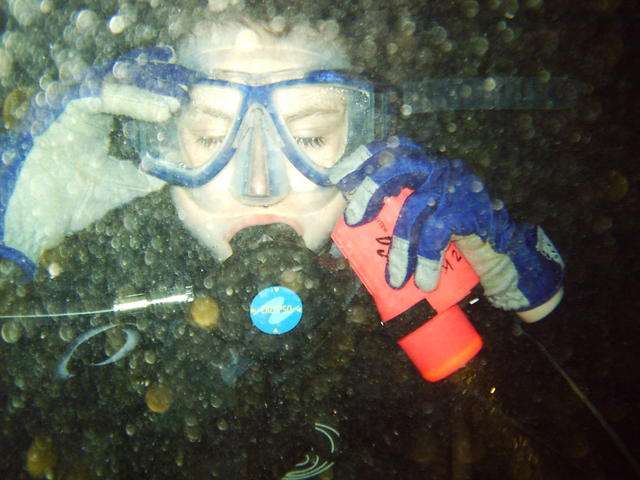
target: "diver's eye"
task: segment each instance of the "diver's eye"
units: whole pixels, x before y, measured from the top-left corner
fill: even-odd
[[[303,147],[312,148],[320,148],[326,144],[326,137],[294,137],[297,144]]]
[[[210,148],[214,146],[220,145],[223,141],[225,137],[219,136],[201,136],[197,138],[196,142],[201,145],[207,148]]]

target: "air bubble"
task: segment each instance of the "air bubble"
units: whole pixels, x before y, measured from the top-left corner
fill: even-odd
[[[223,11],[227,8],[229,4],[229,0],[208,0],[208,8],[212,11],[217,13]]]
[[[283,32],[286,26],[286,21],[284,17],[279,15],[277,15],[271,20],[270,25],[269,23],[270,28],[273,32],[278,34]]]
[[[483,88],[488,92],[492,91],[496,88],[497,84],[494,78],[487,78],[483,83]]]
[[[479,12],[479,4],[475,0],[471,0],[466,2],[465,2],[463,6],[464,10],[464,13],[467,18],[472,18],[476,17]]]
[[[470,188],[472,192],[477,193],[481,192],[484,188],[484,186],[483,182],[478,179],[476,179],[471,182]]]
[[[24,391],[27,385],[27,383],[24,377],[20,376],[16,376],[14,382],[14,384],[19,390]]]
[[[135,124],[132,122],[126,122],[122,127],[122,132],[125,138],[130,139],[134,139],[136,135],[136,131]]]
[[[210,407],[216,408],[216,409],[221,407],[223,402],[221,398],[214,394],[214,395],[211,396],[209,404],[212,406]]]
[[[47,15],[53,10],[54,5],[52,0],[42,0],[39,7],[40,11],[42,14]]]
[[[155,352],[150,350],[144,353],[144,359],[147,364],[154,364],[156,361],[157,357]]]
[[[347,321],[351,323],[358,324],[364,324],[367,320],[367,311],[365,307],[358,305],[349,308],[347,312]]]
[[[159,252],[163,252],[164,251],[164,247],[162,239],[160,235],[156,235],[151,239],[150,246],[155,250]]]
[[[121,15],[114,15],[109,21],[108,27],[111,32],[115,35],[121,34],[129,25],[126,19]]]
[[[25,400],[23,395],[18,395],[20,396],[14,396],[11,400],[11,406],[15,409],[23,408],[25,405]]]
[[[171,38],[175,39],[179,37],[184,33],[185,27],[184,22],[178,19],[170,23],[167,28],[167,32]]]
[[[470,46],[472,50],[476,55],[480,56],[484,56],[487,52],[489,48],[489,42],[486,38],[482,37],[473,37],[470,42]]]
[[[55,108],[56,101],[61,97],[61,90],[60,85],[56,81],[49,78],[42,78],[40,84],[42,90],[35,99],[38,106],[43,106],[47,105]],[[43,101],[43,105],[39,104]],[[41,93],[44,96],[40,96]],[[60,76],[60,73],[57,75]]]
[[[91,29],[96,23],[98,19],[97,14],[91,10],[86,9],[79,12],[76,18],[76,28],[80,31],[86,31]]]
[[[413,21],[409,20],[404,20],[401,25],[401,31],[405,33],[405,34],[409,36],[413,35],[416,29],[416,25]]]
[[[135,215],[133,214],[125,214],[123,218],[123,224],[124,228],[128,231],[134,231],[137,225],[137,219]]]
[[[119,62],[115,62],[112,68],[112,72],[115,78],[119,80],[122,80],[127,78],[128,74],[128,67],[126,63],[118,61]]]
[[[75,332],[73,328],[69,325],[64,325],[59,328],[58,335],[61,340],[65,342],[69,342],[73,340],[75,336]]]
[[[387,166],[392,165],[395,160],[395,155],[392,153],[388,151],[384,151],[379,154],[379,163],[380,167],[384,167]],[[394,146],[390,145],[390,148],[397,148]]]
[[[11,165],[13,162],[16,156],[15,151],[11,150],[10,150],[3,152],[1,157],[2,159],[2,163],[5,165]]]
[[[4,49],[0,49],[0,78],[6,78],[10,76],[13,71],[13,59],[11,55]]]
[[[21,338],[22,334],[22,328],[20,324],[14,321],[8,321],[3,324],[1,331],[1,335],[3,340],[7,343],[15,343]]]
[[[537,77],[541,82],[548,83],[551,78],[551,73],[547,70],[543,70],[545,69],[538,71]]]
[[[330,39],[334,39],[338,37],[340,30],[339,24],[335,20],[331,19],[321,23],[320,30],[324,38]]]
[[[59,76],[61,80],[69,80],[73,78],[77,77],[83,72],[87,70],[88,66],[83,60],[77,57],[76,58],[72,58],[62,63],[59,68]]]
[[[22,27],[27,27],[32,23],[40,13],[40,3],[36,0],[9,0],[8,4],[11,13]]]
[[[447,38],[447,30],[442,27],[438,25],[437,25],[430,29],[431,38],[435,44],[440,44],[445,42]]]
[[[390,148],[396,148],[400,146],[400,141],[399,137],[394,135],[395,136],[390,136],[387,140],[387,146]]]
[[[198,442],[200,441],[202,434],[202,429],[198,426],[188,426],[186,429],[186,435],[188,440],[193,443]]]
[[[185,416],[185,424],[190,427],[197,425],[197,418],[192,414]]]
[[[44,127],[42,123],[38,121],[34,121],[31,125],[30,132],[33,137],[41,135],[44,131]]]
[[[153,265],[156,261],[157,259],[157,255],[151,250],[146,250],[144,255],[144,259],[145,265],[149,266]]]
[[[508,28],[503,31],[501,35],[502,39],[505,43],[510,43],[515,38],[515,34],[512,29]]]
[[[403,104],[400,109],[401,115],[404,117],[408,117],[413,113],[413,109],[412,105],[408,104]]]

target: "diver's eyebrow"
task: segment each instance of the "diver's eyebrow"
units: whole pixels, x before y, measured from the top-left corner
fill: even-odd
[[[220,118],[226,120],[230,122],[234,118],[223,111],[211,108],[212,107],[193,107],[192,110],[197,113],[202,113],[211,116],[215,118]]]
[[[314,106],[312,107],[306,108],[295,112],[286,116],[285,119],[286,122],[294,121],[311,116],[316,115],[325,115],[329,116],[334,115],[340,115],[344,113],[344,109],[340,108],[322,107]]]

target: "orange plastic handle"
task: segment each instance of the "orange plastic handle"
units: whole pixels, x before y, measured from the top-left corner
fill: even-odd
[[[459,306],[455,305],[439,313],[420,327],[404,337],[397,342],[426,380],[434,382],[446,377],[463,366],[479,352],[483,344],[480,336]]]
[[[394,289],[387,284],[385,276],[386,260],[396,221],[403,203],[412,190],[404,189],[398,196],[388,199],[376,220],[357,227],[348,227],[341,217],[332,235],[333,240],[346,258],[374,299],[383,322],[389,321],[425,298],[438,313],[415,330],[400,339],[398,343],[425,379],[432,382],[442,379],[460,368],[476,355],[482,347],[482,339],[457,303],[467,296],[480,279],[453,244],[449,245],[444,258],[439,283],[433,292],[424,292],[418,289],[411,278],[401,289]]]
[[[407,310],[424,298],[436,311],[441,312],[456,304],[470,293],[471,290],[480,280],[467,261],[453,244],[449,245],[444,258],[440,279],[436,289],[430,292],[421,291],[415,284],[412,276],[402,288],[394,289],[386,282],[385,271],[388,251],[396,221],[403,203],[412,190],[404,188],[399,195],[388,199],[377,218],[366,224],[356,227],[347,226],[342,217],[332,233],[332,238],[349,263],[372,296],[378,308],[382,321],[386,322]]]

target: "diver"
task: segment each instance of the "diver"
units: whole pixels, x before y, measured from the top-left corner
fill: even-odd
[[[385,197],[397,194],[403,186],[416,190],[404,204],[390,247],[387,273],[390,284],[398,289],[414,273],[417,286],[426,291],[435,289],[444,251],[453,234],[470,257],[490,300],[499,307],[518,311],[523,318],[536,321],[554,308],[561,298],[561,259],[540,227],[515,226],[504,209],[491,202],[482,184],[460,161],[444,162],[401,136],[372,143],[375,134],[374,87],[340,72],[351,67],[345,53],[324,43],[321,38],[305,39],[301,49],[298,30],[285,38],[231,24],[199,27],[182,45],[176,58],[169,47],[131,52],[109,66],[92,69],[71,90],[39,92],[20,130],[3,141],[3,158],[10,167],[3,170],[3,238],[0,253],[32,275],[42,251],[102,216],[106,211],[169,183],[178,216],[192,234],[222,262],[231,255],[230,239],[241,229],[254,225],[284,223],[293,227],[312,251],[324,245],[339,216],[344,213],[350,226],[373,220]],[[124,116],[139,121],[128,129],[139,145],[140,168],[112,161],[109,155],[110,116]],[[29,199],[39,195],[48,199],[48,207],[29,205]],[[57,182],[74,185],[60,193]],[[157,129],[138,125],[143,123],[162,126]],[[97,178],[81,178],[91,170]]]
[[[214,299],[220,306],[205,310],[205,328],[186,328],[179,305],[163,312],[148,309],[134,317],[118,302],[124,324],[135,324],[142,334],[145,352],[129,353],[129,369],[83,369],[69,361],[81,344],[77,340],[66,357],[64,345],[41,354],[33,375],[46,385],[54,385],[47,366],[64,364],[65,382],[51,387],[52,397],[35,403],[53,405],[68,387],[93,382],[104,386],[86,395],[95,406],[76,421],[94,433],[83,438],[85,452],[105,452],[100,443],[113,427],[108,421],[92,430],[92,412],[109,405],[111,416],[131,418],[149,384],[168,385],[175,406],[160,420],[147,414],[127,424],[125,433],[110,440],[150,456],[152,447],[141,440],[162,431],[161,451],[173,451],[172,440],[183,428],[189,440],[218,448],[195,472],[227,478],[282,478],[307,451],[332,450],[338,435],[326,410],[327,402],[345,398],[323,384],[336,380],[356,337],[372,328],[355,316],[344,322],[345,312],[362,311],[366,319],[374,315],[370,302],[329,238],[342,215],[349,227],[372,223],[388,201],[408,188],[411,192],[401,205],[386,257],[385,281],[396,290],[410,282],[426,293],[438,286],[445,252],[452,241],[474,268],[490,303],[533,323],[550,313],[562,299],[563,261],[540,226],[513,223],[502,203],[492,200],[481,180],[460,160],[447,160],[384,128],[384,111],[375,84],[360,76],[338,37],[328,37],[306,25],[273,30],[259,22],[201,22],[174,49],[166,46],[128,52],[107,65],[92,68],[67,87],[54,86],[35,95],[21,125],[2,139],[1,197],[3,290],[20,292],[6,296],[4,316],[34,308],[43,315],[61,313],[70,305],[93,311],[112,299],[154,289],[173,292],[177,285],[192,285],[196,298]],[[253,312],[252,299],[275,286],[293,291],[305,313],[279,335],[267,335],[244,320]],[[77,320],[42,327],[42,339],[71,341],[79,332]],[[23,326],[25,333],[8,358],[22,360],[18,375],[26,375],[26,351],[34,347],[35,326]],[[182,461],[157,461],[171,471],[185,464],[186,449],[179,448]],[[85,353],[85,364],[99,365],[103,348]],[[100,469],[119,469],[121,457],[105,457]],[[53,424],[70,425],[70,412],[62,408]],[[138,338],[130,326],[125,328],[129,352]],[[270,313],[285,311],[277,297],[270,297]],[[118,355],[114,328],[107,354]],[[191,307],[189,323],[203,326]],[[140,471],[126,474],[135,479],[150,464],[141,462]],[[34,283],[18,284],[23,274]]]

